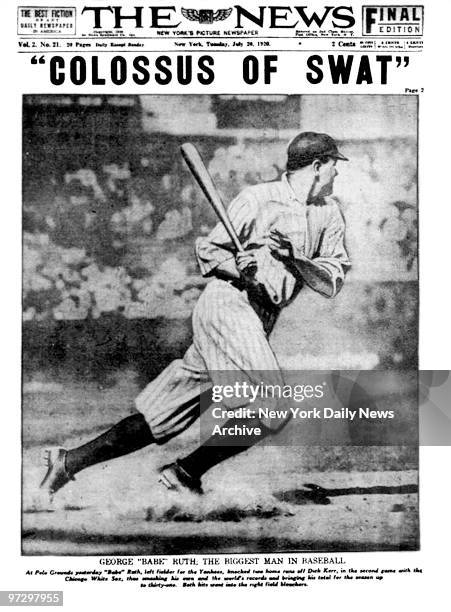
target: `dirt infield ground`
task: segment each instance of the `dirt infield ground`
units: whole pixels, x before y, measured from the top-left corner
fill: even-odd
[[[196,426],[164,447],[150,447],[121,459],[94,467],[80,474],[57,495],[52,506],[43,502],[37,487],[43,474],[42,453],[48,445],[72,446],[88,439],[132,411],[132,399],[137,391],[132,372],[123,372],[113,387],[102,389],[92,383],[48,381],[39,376],[24,386],[23,418],[23,553],[27,555],[164,554],[300,551],[412,550],[418,549],[418,478],[415,449],[403,447],[257,447],[212,470],[205,478],[205,496],[198,501],[171,496],[157,484],[156,470],[159,466],[190,450],[196,443]]]

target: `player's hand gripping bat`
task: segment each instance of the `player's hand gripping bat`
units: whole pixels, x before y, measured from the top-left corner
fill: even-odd
[[[239,239],[227,213],[226,209],[222,201],[210,175],[200,155],[195,147],[192,143],[186,143],[181,146],[181,153],[190,170],[207,199],[209,201],[226,230],[238,252],[244,252],[244,248],[241,244]]]

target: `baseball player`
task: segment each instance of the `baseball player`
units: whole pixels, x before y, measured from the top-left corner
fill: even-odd
[[[337,203],[331,196],[339,160],[348,160],[339,152],[336,142],[326,134],[302,132],[289,143],[286,173],[278,181],[247,187],[230,204],[228,213],[245,252],[237,252],[222,224],[218,224],[206,238],[199,238],[196,243],[196,255],[203,275],[214,279],[207,284],[193,311],[193,342],[183,357],[174,361],[142,391],[136,400],[137,413],[122,420],[105,433],[77,448],[47,451],[47,472],[40,486],[51,496],[82,470],[88,467],[135,451],[153,443],[162,444],[184,431],[199,417],[201,395],[221,380],[221,373],[230,372],[252,384],[260,384],[262,371],[271,384],[283,384],[281,372],[268,340],[281,309],[293,300],[305,284],[327,297],[334,297],[341,288],[350,263],[344,244],[345,225]],[[225,440],[213,436],[187,456],[161,468],[159,481],[170,490],[202,493],[202,476],[215,465],[245,450],[282,426],[284,422],[254,418],[259,427],[260,435],[230,437]],[[243,421],[233,417],[226,426],[242,425]],[[253,424],[246,418],[248,428]]]

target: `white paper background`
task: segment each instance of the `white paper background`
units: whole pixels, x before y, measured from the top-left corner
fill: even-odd
[[[65,608],[71,610],[102,605],[109,609],[141,609],[196,606],[221,610],[231,606],[248,607],[314,606],[372,610],[388,607],[448,609],[448,559],[451,542],[450,515],[451,499],[448,470],[451,457],[451,448],[422,448],[420,457],[421,551],[416,553],[375,553],[346,555],[349,565],[372,567],[422,567],[425,574],[388,578],[382,582],[344,583],[316,585],[301,592],[297,589],[243,590],[218,594],[213,591],[186,590],[175,592],[140,591],[135,585],[106,585],[86,584],[82,589],[73,584],[65,585]],[[58,589],[51,579],[23,580],[26,568],[69,566],[69,558],[24,558],[20,557],[20,385],[21,173],[21,94],[47,91],[47,87],[15,52],[16,4],[9,3],[3,9],[2,64],[3,78],[2,111],[2,171],[4,217],[1,225],[2,309],[1,323],[2,425],[0,432],[1,481],[0,562],[0,589]],[[451,172],[449,161],[450,128],[449,47],[451,9],[448,0],[426,0],[425,5],[425,52],[412,58],[411,67],[396,86],[371,88],[375,92],[404,93],[403,86],[425,88],[420,97],[420,278],[421,285],[420,336],[420,368],[425,369],[451,369],[449,265],[451,217],[449,187]],[[291,69],[285,60],[272,93],[304,93],[297,84],[294,54],[290,54]],[[224,56],[217,63],[215,84],[208,92],[234,93],[238,87]],[[72,567],[98,567],[96,560],[77,558]],[[340,87],[320,86],[314,93],[339,93]],[[349,87],[346,92],[367,93],[369,88]],[[173,93],[186,93],[184,89],[172,87]],[[193,87],[192,92],[201,91],[201,87]],[[309,2],[310,7],[320,3]]]

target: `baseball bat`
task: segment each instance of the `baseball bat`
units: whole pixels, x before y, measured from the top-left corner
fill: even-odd
[[[241,252],[244,251],[239,239],[227,213],[226,209],[222,201],[210,175],[200,155],[195,146],[191,143],[184,143],[181,147],[181,153],[186,163],[208,201],[209,201],[226,230],[237,250]]]

